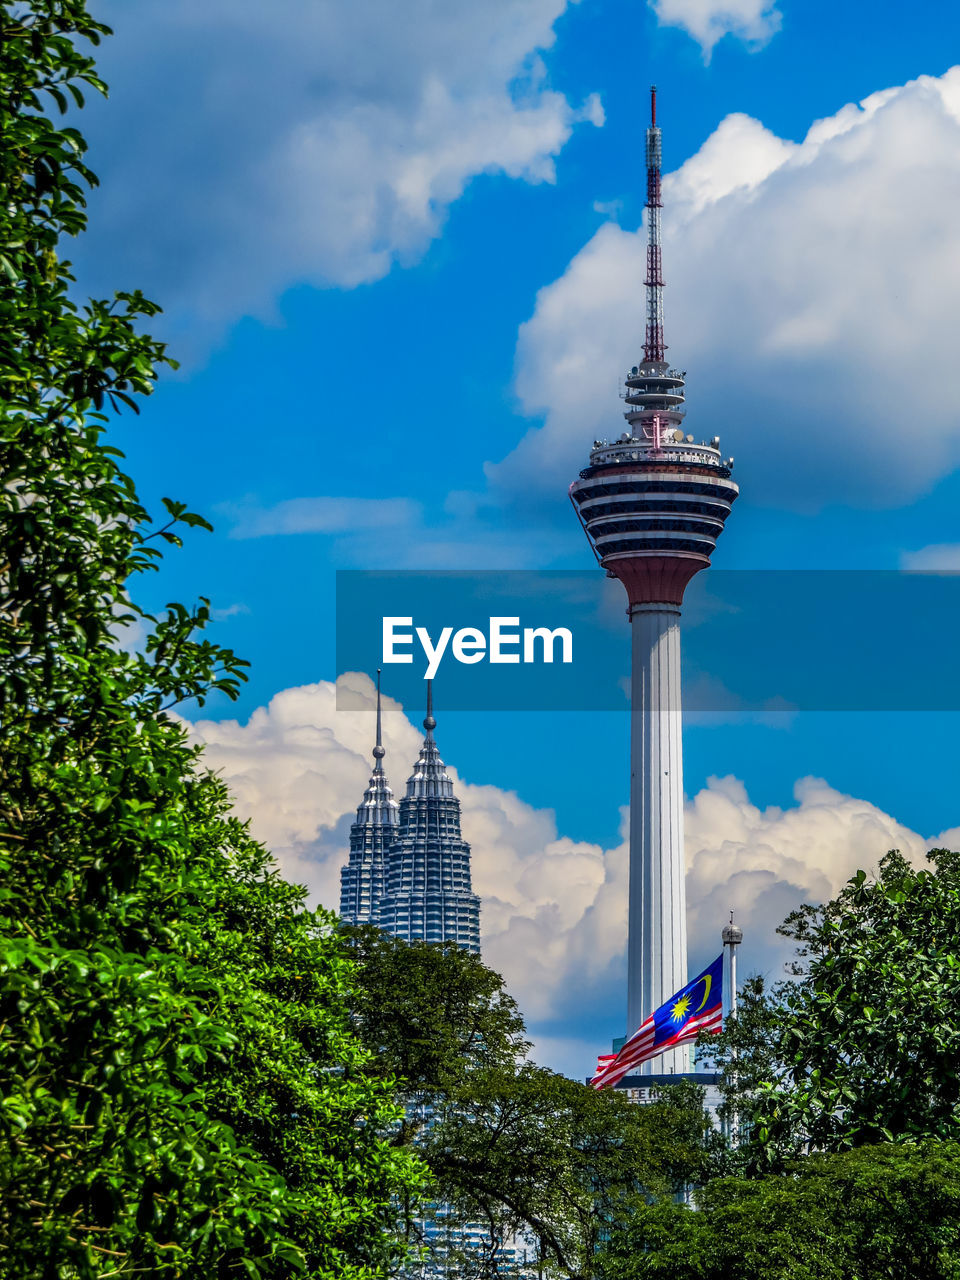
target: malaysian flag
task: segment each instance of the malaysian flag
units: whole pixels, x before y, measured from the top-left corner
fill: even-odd
[[[721,954],[710,966],[657,1009],[625,1043],[617,1054],[603,1055],[598,1059],[597,1071],[590,1083],[596,1089],[614,1086],[627,1074],[642,1063],[677,1045],[693,1040],[702,1031],[720,1032],[722,1022],[722,990],[723,958]]]

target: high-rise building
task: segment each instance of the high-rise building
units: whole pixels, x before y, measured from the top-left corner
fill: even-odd
[[[384,889],[387,855],[397,836],[399,817],[399,807],[387,782],[383,767],[384,749],[382,745],[380,674],[378,670],[377,686],[376,744],[373,749],[374,769],[350,832],[350,848],[348,864],[341,868],[340,916],[348,923],[358,925],[379,923],[379,905]]]
[[[479,898],[471,889],[470,847],[461,834],[460,806],[433,737],[436,722],[432,711],[432,681],[428,681],[424,741],[399,807],[399,825],[387,858],[384,885],[379,902],[378,923],[383,930],[410,941],[453,942],[471,952],[479,955]]]
[[[651,124],[646,133],[647,199],[646,327],[643,358],[625,377],[626,430],[616,441],[595,440],[588,465],[570,487],[571,498],[602,567],[626,587],[632,632],[631,755],[627,1035],[688,981],[685,909],[679,619],[684,590],[694,575],[707,565],[739,489],[731,478],[732,459],[722,457],[717,436],[703,443],[683,431],[685,374],[665,360],[660,222],[661,200],[661,132],[656,123],[656,88],[651,90]],[[644,1063],[643,1075],[686,1072],[690,1059],[685,1045]]]
[[[424,741],[400,804],[395,801],[384,772],[383,760],[380,672],[377,676],[377,723],[373,773],[350,831],[349,862],[341,868],[340,916],[349,924],[373,924],[408,941],[451,942],[479,955],[479,897],[472,892],[469,844],[462,837],[460,818],[460,805],[433,736],[432,681],[427,682],[427,711]]]
[[[351,829],[349,863],[341,869],[341,917],[350,924],[372,923],[407,941],[452,942],[474,954],[479,954],[479,897],[472,892],[469,844],[461,837],[460,806],[433,735],[432,681],[428,681],[424,741],[399,806],[386,782],[382,761],[380,680],[377,676],[377,730],[374,772]],[[418,1225],[428,1249],[424,1259],[403,1269],[402,1280],[441,1280],[457,1272],[459,1256],[495,1257],[498,1275],[528,1274],[526,1242],[519,1238],[494,1246],[486,1223],[461,1222],[449,1204],[432,1202]]]

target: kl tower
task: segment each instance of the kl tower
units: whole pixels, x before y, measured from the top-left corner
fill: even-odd
[[[587,466],[570,487],[570,496],[602,567],[625,586],[632,634],[632,681],[627,1036],[687,982],[687,967],[680,678],[680,608],[686,586],[695,574],[707,566],[739,488],[731,478],[732,458],[722,458],[718,436],[703,444],[683,432],[684,376],[665,359],[661,241],[661,132],[656,123],[656,87],[651,90],[651,124],[646,133],[647,194],[646,323],[643,359],[625,377],[626,430],[616,442],[595,441]],[[641,1065],[641,1074],[682,1073],[689,1069],[688,1047],[681,1045]]]

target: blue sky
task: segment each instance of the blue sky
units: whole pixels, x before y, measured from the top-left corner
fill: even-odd
[[[650,82],[659,83],[666,171],[666,329],[672,357],[688,370],[688,428],[734,451],[742,494],[714,561],[724,568],[960,568],[960,368],[954,352],[960,264],[960,71],[960,11],[922,0],[909,13],[884,3],[561,0],[411,0],[403,7],[372,0],[187,1],[97,5],[116,31],[100,62],[113,94],[83,121],[103,184],[91,201],[92,230],[74,254],[81,286],[92,293],[139,286],[166,307],[161,329],[183,366],[116,435],[149,506],[170,493],[211,517],[217,529],[172,558],[145,603],[209,595],[217,611],[216,634],[254,662],[240,706],[209,705],[205,724],[239,718],[238,727],[198,729],[285,866],[328,900],[347,814],[364,782],[360,738],[338,720],[307,726],[343,749],[341,765],[291,753],[279,712],[256,711],[281,694],[334,677],[334,571],[344,568],[589,569],[592,557],[565,494],[595,435],[619,433],[617,379],[641,342],[642,137]],[[775,721],[728,716],[687,725],[684,767],[696,856],[694,946],[707,960],[728,899],[735,899],[753,930],[755,966],[776,968],[775,912],[832,887],[860,861],[871,866],[892,838],[923,840],[958,826],[954,713],[808,713]],[[440,749],[491,812],[495,797],[515,792],[525,807],[500,833],[534,874],[551,839],[577,846],[587,880],[615,861],[629,774],[624,715],[442,712]],[[615,937],[568,1001],[520,990],[549,1061],[575,1071],[590,1039],[621,1033],[622,976]],[[617,935],[616,876],[610,872],[610,915],[569,921],[565,893],[586,893],[574,870],[548,908],[518,887],[492,959],[520,973],[527,917],[568,921],[571,955],[591,955],[587,927]],[[303,782],[288,812],[262,799],[286,760]],[[709,777],[734,777],[744,793],[706,791]],[[805,777],[824,778],[829,791],[796,791]],[[389,775],[401,787],[409,761],[399,754]],[[315,698],[297,715],[328,715]],[[397,753],[414,742],[397,727]]]

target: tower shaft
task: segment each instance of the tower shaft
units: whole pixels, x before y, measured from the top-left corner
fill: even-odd
[[[630,610],[632,637],[631,807],[628,949],[628,1028],[635,1029],[687,982],[686,911],[684,873],[682,747],[679,608],[664,603],[635,604]],[[640,1074],[687,1072],[690,1054],[684,1045],[642,1065]]]

